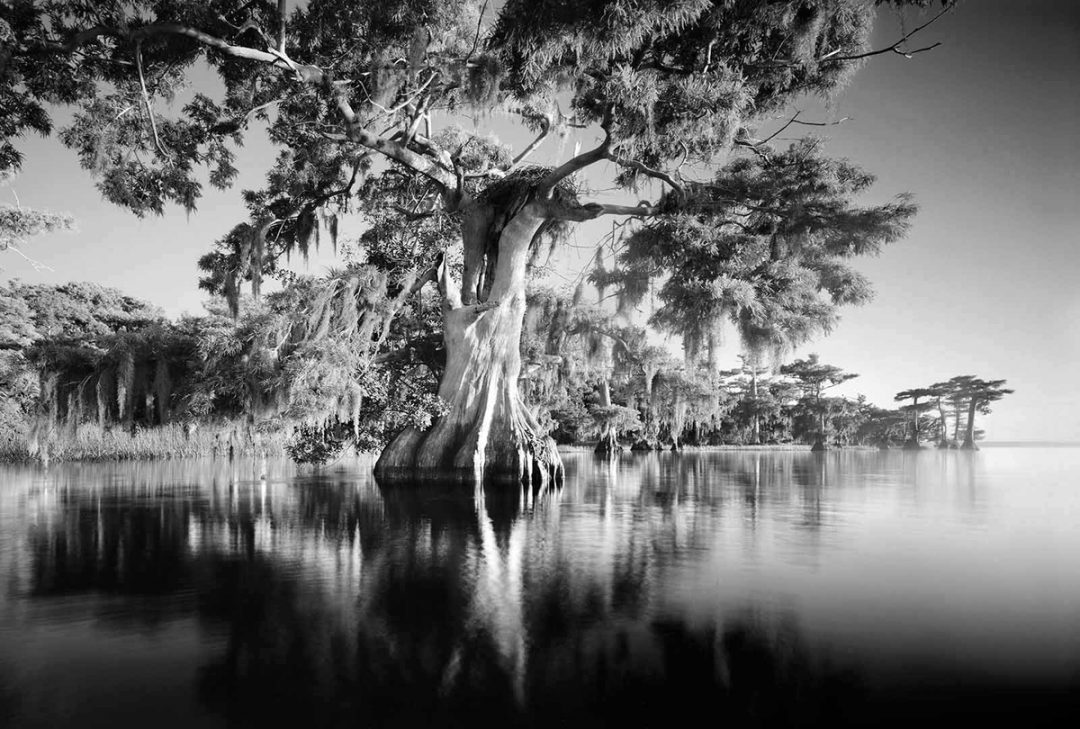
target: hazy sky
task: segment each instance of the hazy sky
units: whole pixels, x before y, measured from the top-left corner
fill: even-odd
[[[828,136],[831,155],[849,158],[879,176],[868,202],[881,202],[904,190],[915,194],[922,209],[908,238],[858,266],[876,284],[877,298],[865,307],[846,310],[837,330],[797,353],[818,352],[824,360],[862,374],[841,390],[889,406],[895,392],[963,374],[1006,379],[1016,391],[980,422],[993,440],[1080,440],[1080,308],[1080,2],[1068,0],[969,0],[919,36],[915,46],[941,40],[940,48],[906,59],[890,53],[873,59],[829,105],[805,104],[803,119],[850,119],[839,126],[809,130]],[[40,272],[9,252],[0,259],[1,278],[16,277],[29,282],[96,281],[158,304],[171,314],[202,311],[195,260],[244,215],[238,189],[258,186],[274,152],[254,133],[238,158],[241,175],[234,191],[209,191],[191,218],[175,208],[160,218],[142,220],[103,202],[72,153],[53,140],[23,139],[24,171],[13,183],[23,205],[70,212],[78,219],[79,232],[37,239],[26,251],[54,270]],[[880,46],[897,37],[897,19],[885,12],[876,33]],[[496,122],[505,141],[518,142],[525,137]],[[579,243],[590,242],[590,229],[578,233]],[[549,144],[550,161],[556,160],[557,144]],[[733,357],[738,345],[732,337],[728,345]],[[0,199],[14,202],[6,187]]]

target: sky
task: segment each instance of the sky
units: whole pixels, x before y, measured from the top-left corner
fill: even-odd
[[[861,375],[837,390],[889,407],[896,392],[965,374],[1006,381],[1015,391],[979,421],[990,440],[1080,440],[1080,274],[1080,3],[1073,0],[962,0],[958,8],[915,37],[914,47],[940,41],[937,49],[908,58],[889,53],[870,60],[847,87],[825,103],[806,99],[800,118],[817,121],[847,119],[836,126],[800,129],[828,138],[827,153],[852,160],[879,178],[865,203],[881,203],[901,192],[913,192],[921,208],[908,237],[855,266],[873,281],[878,295],[868,306],[846,309],[834,332],[794,352],[795,357],[817,352],[823,360]],[[25,251],[50,270],[40,270],[9,252],[0,257],[0,278],[49,283],[89,279],[160,305],[170,315],[201,312],[204,294],[197,289],[197,258],[244,216],[238,190],[259,186],[275,151],[254,132],[238,156],[239,180],[230,192],[208,191],[192,216],[173,208],[161,217],[141,219],[102,201],[89,176],[55,139],[25,138],[19,146],[25,155],[23,171],[8,188],[0,188],[0,201],[35,207],[74,214],[79,231],[36,238]],[[883,10],[875,34],[875,48],[898,38],[899,19]],[[580,250],[566,249],[554,261],[563,277],[574,277],[583,259]],[[505,119],[494,119],[496,135],[512,145],[524,144],[528,136]],[[552,163],[574,150],[550,141],[535,161]],[[598,225],[578,230],[576,243],[587,246],[595,240]],[[311,261],[311,273],[335,262],[325,255]],[[727,349],[732,361],[738,353],[737,339],[729,337]],[[782,121],[765,120],[763,133]],[[908,28],[920,17],[908,11]]]

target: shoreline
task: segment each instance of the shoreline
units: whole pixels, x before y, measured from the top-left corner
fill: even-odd
[[[99,448],[72,448],[67,453],[54,455],[47,460],[53,463],[114,463],[140,461],[161,461],[212,458],[228,458],[221,441],[209,442],[200,438],[178,447],[174,439],[163,439],[165,442],[115,443],[121,447]],[[680,454],[722,452],[812,452],[810,444],[782,444],[748,445],[722,444],[723,445],[685,446],[674,452],[669,446],[658,450],[636,451],[627,446],[621,448],[618,455],[659,453]],[[28,453],[24,446],[8,443],[6,448],[0,444],[0,465],[18,465],[41,464],[41,458]],[[252,448],[246,444],[235,449],[235,458],[250,457],[289,458],[283,446],[276,454],[267,450],[277,450],[276,445],[269,448]],[[1080,447],[1080,444],[1062,444],[1007,442],[987,442],[979,444],[980,448],[1059,448]],[[886,449],[868,445],[831,446],[826,452],[877,452],[888,451],[917,452],[897,446]],[[595,444],[559,444],[558,451],[565,453],[593,453]],[[939,451],[933,444],[925,444],[919,451]],[[373,452],[355,453],[356,457],[378,455]]]

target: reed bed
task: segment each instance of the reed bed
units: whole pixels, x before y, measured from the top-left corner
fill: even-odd
[[[0,444],[0,461],[12,462],[89,461],[114,461],[152,459],[169,459],[216,455],[246,455],[282,455],[288,436],[285,432],[258,432],[252,435],[243,424],[221,423],[200,426],[192,432],[180,423],[131,431],[115,428],[101,428],[94,425],[82,425],[75,429],[64,428],[45,437],[32,433],[7,436]]]

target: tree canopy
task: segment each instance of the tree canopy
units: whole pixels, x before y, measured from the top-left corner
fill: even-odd
[[[622,275],[631,299],[650,281],[659,282],[661,304],[652,323],[683,335],[692,354],[720,319],[734,319],[753,349],[799,341],[831,324],[837,306],[868,299],[869,285],[842,262],[900,238],[916,209],[906,196],[872,207],[859,202],[874,178],[849,162],[828,160],[817,142],[803,141],[779,151],[755,136],[756,123],[806,94],[826,94],[843,84],[866,58],[883,53],[918,54],[911,38],[952,6],[947,2],[889,46],[869,47],[876,5],[860,0],[787,0],[769,3],[711,0],[511,0],[496,8],[477,0],[312,0],[306,3],[146,0],[97,2],[16,0],[0,4],[0,169],[16,169],[22,160],[14,143],[25,131],[52,132],[51,106],[73,105],[73,121],[57,137],[75,152],[105,198],[141,216],[161,213],[169,203],[195,210],[206,182],[224,189],[236,178],[235,147],[261,129],[281,151],[267,170],[265,187],[243,192],[249,214],[202,259],[203,286],[236,304],[241,283],[249,281],[255,295],[284,255],[304,254],[324,236],[336,244],[340,215],[357,211],[367,220],[358,267],[306,303],[286,329],[290,346],[302,348],[348,329],[357,386],[378,356],[410,345],[385,336],[391,321],[429,283],[439,290],[445,357],[439,392],[448,412],[428,430],[408,429],[383,453],[377,471],[383,478],[546,478],[559,472],[558,456],[518,392],[527,281],[543,248],[564,238],[573,224],[608,216],[629,221]],[[536,136],[517,151],[458,125],[467,117],[514,116]],[[549,137],[572,134],[585,148],[548,166],[529,163]],[[601,163],[611,164],[622,199],[593,194],[578,173]],[[194,94],[184,88],[208,66],[221,84],[200,82]],[[661,193],[635,203],[625,197],[658,186]],[[893,0],[889,5],[928,7],[931,2]]]

